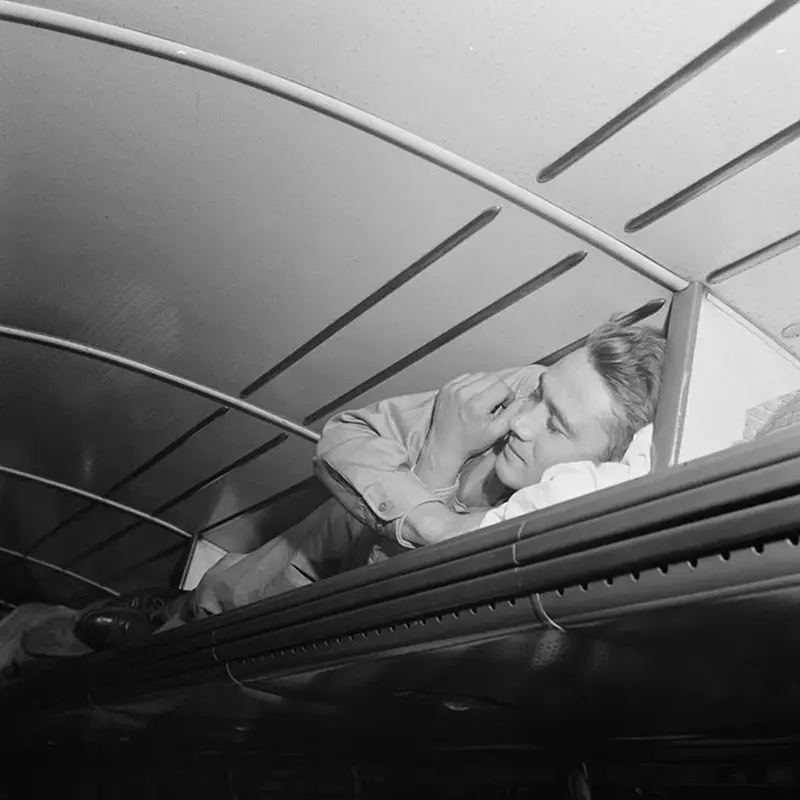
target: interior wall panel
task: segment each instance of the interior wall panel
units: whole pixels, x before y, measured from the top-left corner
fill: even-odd
[[[800,294],[798,290],[800,271],[800,251],[795,249],[784,253],[714,286],[715,292],[726,301],[743,310],[756,322],[765,327],[781,330],[800,321]],[[778,333],[776,337],[785,346],[800,356],[800,340],[797,336],[783,337]]]
[[[745,442],[746,416],[749,409],[800,388],[800,362],[747,324],[739,315],[710,298],[706,298],[701,307],[684,424],[679,453],[681,463]]]

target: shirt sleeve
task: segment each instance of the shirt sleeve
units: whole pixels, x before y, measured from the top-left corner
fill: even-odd
[[[325,425],[318,445],[314,466],[316,474],[349,512],[374,529],[383,531],[390,522],[402,518],[419,505],[430,502],[447,502],[455,487],[433,492],[416,477],[414,469],[427,436],[438,391],[430,391],[378,401],[359,410],[347,410],[334,415]],[[516,392],[525,385],[534,370],[537,380],[541,367],[527,367],[505,370],[499,373]],[[394,525],[389,535],[394,536]]]
[[[314,471],[350,513],[374,528],[404,515],[416,505],[438,499],[414,474],[412,469],[424,443],[432,416],[436,391],[382,400],[359,410],[348,410],[335,415],[326,423],[317,447]]]

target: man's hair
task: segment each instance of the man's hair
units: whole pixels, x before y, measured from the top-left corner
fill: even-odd
[[[621,324],[615,317],[608,322],[595,329],[587,338],[586,347],[590,361],[607,385],[615,403],[613,418],[608,427],[610,444],[600,461],[618,461],[622,459],[636,432],[653,421],[661,385],[661,380],[666,348],[665,336],[658,329],[648,326],[631,327]]]

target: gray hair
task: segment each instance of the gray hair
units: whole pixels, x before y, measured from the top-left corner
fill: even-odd
[[[613,418],[608,427],[610,444],[600,461],[620,461],[623,457],[637,431],[653,421],[661,385],[662,373],[666,350],[666,339],[658,329],[650,326],[628,327],[614,318],[596,329],[587,337],[585,346],[591,363],[604,380],[615,402]]]

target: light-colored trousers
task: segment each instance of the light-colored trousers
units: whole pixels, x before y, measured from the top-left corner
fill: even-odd
[[[375,547],[382,538],[348,512],[334,499],[330,499],[297,524],[248,554],[229,553],[207,571],[196,588],[179,602],[170,620],[162,629],[166,629],[190,620],[201,618],[244,606],[255,602],[367,564],[377,559],[374,550],[385,551],[385,546]]]

